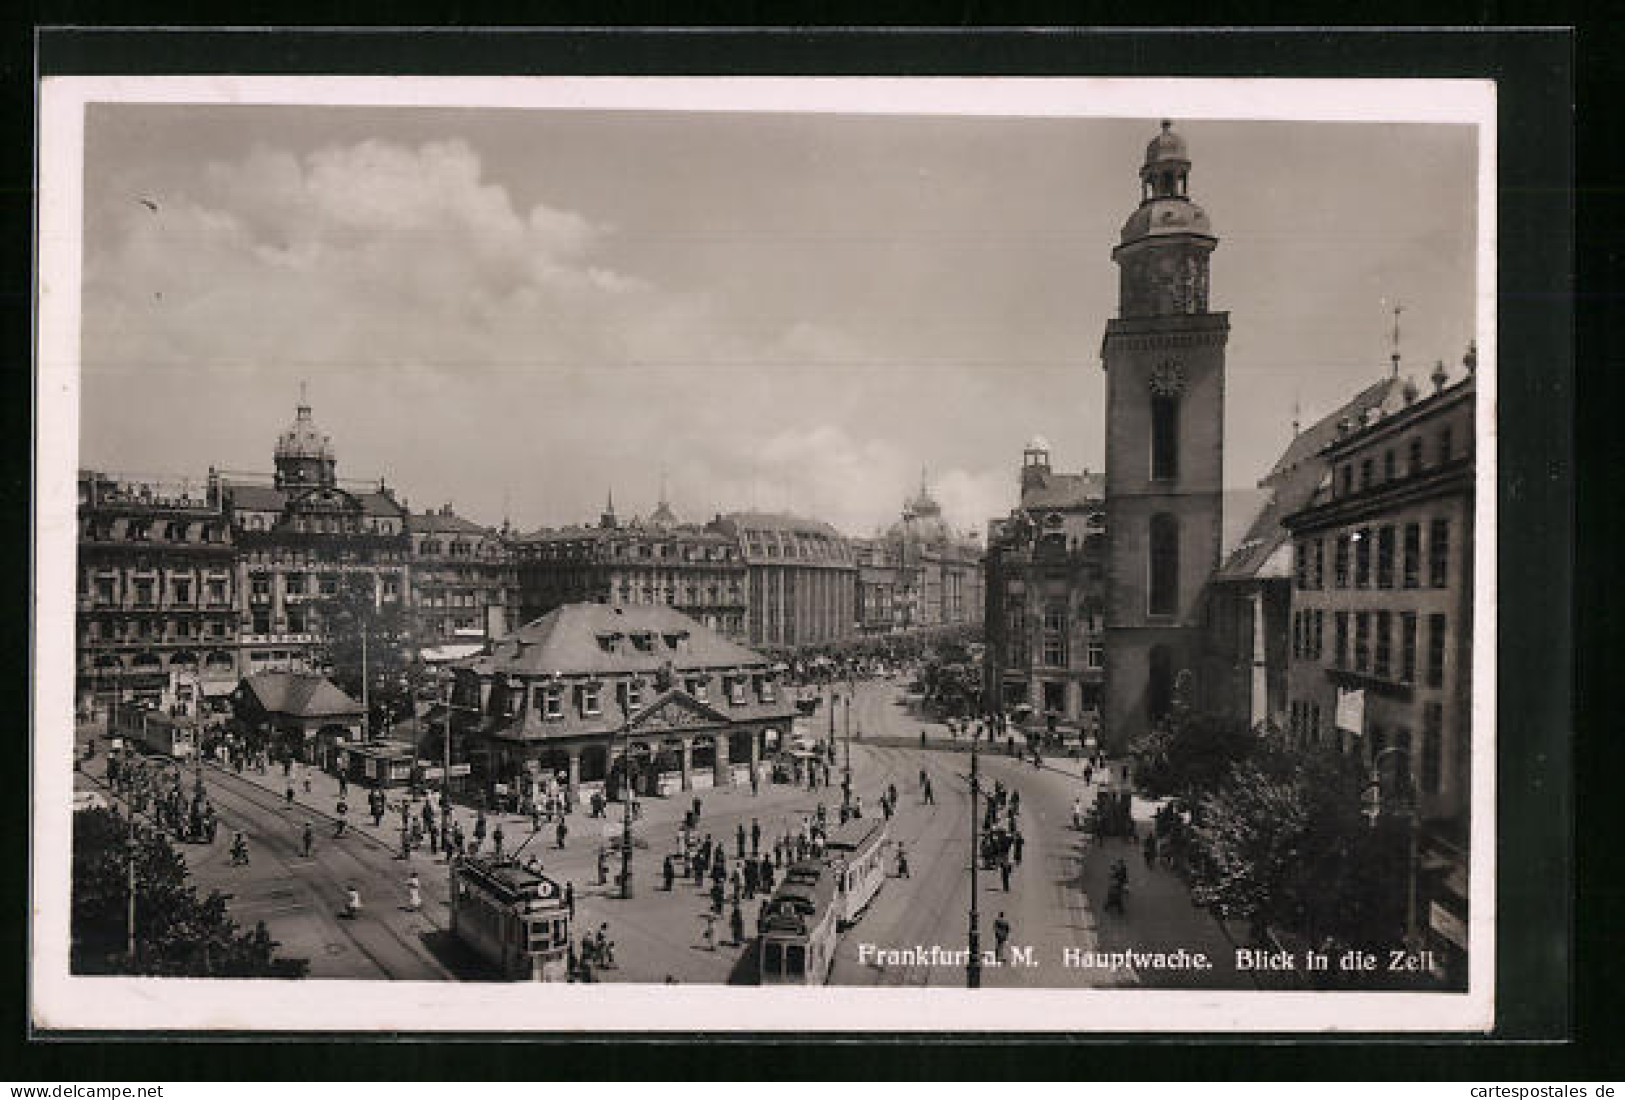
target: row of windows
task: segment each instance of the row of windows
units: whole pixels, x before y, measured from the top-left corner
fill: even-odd
[[[196,527],[189,521],[156,521],[144,518],[125,519],[122,538],[129,541],[148,542],[156,541],[154,533],[161,532],[161,539],[166,542],[224,545],[224,527],[211,523],[204,523]],[[86,526],[87,537],[92,541],[114,541],[116,521],[109,519],[93,519]]]
[[[540,718],[550,721],[564,719],[566,694],[571,694],[577,715],[584,718],[601,716],[603,699],[602,685],[598,683],[577,684],[570,688],[556,684],[537,685],[529,691],[509,689],[503,693],[501,707],[506,717],[515,718],[522,716],[528,700]],[[730,706],[743,706],[751,702],[751,696],[765,705],[777,700],[776,683],[768,677],[723,676],[722,681],[725,700]],[[638,681],[622,681],[615,685],[617,701],[623,712],[632,713],[654,699]],[[699,702],[709,702],[712,676],[689,676],[682,679],[683,690]]]
[[[1414,612],[1395,613],[1387,610],[1353,612],[1338,610],[1332,614],[1333,636],[1330,658],[1332,667],[1408,684],[1417,682],[1419,651],[1419,616]],[[1430,614],[1426,620],[1425,652],[1421,653],[1424,686],[1435,688],[1443,686],[1449,625],[1445,614]],[[1292,653],[1295,658],[1317,660],[1324,656],[1324,611],[1318,610],[1294,612],[1292,627]]]
[[[364,533],[392,536],[398,533],[395,520],[374,518],[364,525],[357,517],[338,515],[313,516],[295,515],[288,523],[278,523],[277,518],[259,514],[249,514],[240,522],[244,530],[256,532],[288,530],[306,534],[355,534]]]
[[[672,606],[676,605],[679,591],[676,586],[663,586],[657,584],[622,582],[619,588],[620,602],[625,603],[662,603]],[[712,584],[703,589],[697,585],[685,585],[682,590],[687,606],[700,604],[702,594],[707,604],[714,605],[722,603],[725,595],[728,602],[737,603],[742,600],[742,591],[738,584],[729,584],[724,592],[723,586]]]
[[[92,619],[85,624],[85,635],[88,641],[99,642],[186,640],[197,638],[227,638],[230,633],[230,624],[217,620],[198,623],[184,619],[156,622],[150,619],[140,619],[104,621]]]
[[[131,606],[156,608],[163,589],[157,581],[138,578],[128,582],[126,587]],[[192,606],[198,590],[190,578],[172,578],[169,585],[167,606]],[[121,607],[116,579],[103,577],[95,579],[93,592],[95,604],[99,607]],[[211,580],[202,588],[206,605],[217,606],[230,605],[228,583],[223,580]]]
[[[393,549],[360,549],[328,545],[313,549],[306,547],[279,547],[255,548],[240,554],[241,560],[250,565],[262,566],[273,565],[287,565],[311,567],[345,564],[380,565],[398,565],[407,561],[409,555]]]
[[[1333,586],[1339,589],[1375,587],[1381,589],[1422,587],[1423,573],[1423,526],[1419,521],[1401,525],[1367,526],[1336,536],[1333,548]],[[1451,524],[1447,518],[1433,518],[1427,525],[1426,579],[1428,587],[1445,588],[1450,584]],[[1302,539],[1294,544],[1294,584],[1300,591],[1325,589],[1326,538]]]
[[[829,560],[846,561],[852,556],[840,544],[826,539],[799,539],[787,537],[780,541],[770,537],[758,538],[752,535],[746,537],[746,550],[749,555],[759,558],[798,560]]]
[[[455,558],[474,558],[478,550],[478,556],[485,558],[501,554],[500,548],[483,542],[471,542],[459,539],[444,543],[438,539],[427,538],[419,540],[416,553],[427,556],[438,556],[449,551],[449,556]]]
[[[601,557],[659,560],[677,559],[686,562],[732,562],[737,560],[736,550],[727,546],[698,546],[663,543],[612,542],[605,545],[593,539],[577,542],[553,542],[538,544],[523,544],[516,548],[517,556],[527,561],[596,560]]]
[[[1298,700],[1292,702],[1289,707],[1289,731],[1294,742],[1300,745],[1321,743],[1322,723],[1321,709],[1318,703]]]
[[[1398,455],[1392,447],[1383,452],[1379,465],[1376,456],[1363,458],[1358,463],[1346,462],[1340,466],[1338,476],[1339,495],[1348,495],[1355,491],[1356,472],[1358,472],[1358,490],[1365,491],[1382,482],[1392,482],[1399,479]],[[1418,434],[1408,441],[1405,477],[1414,477],[1424,473],[1429,467],[1425,438]],[[1434,466],[1443,466],[1455,457],[1453,432],[1451,426],[1443,426],[1434,438]]]
[[[1430,795],[1439,793],[1442,785],[1443,761],[1443,704],[1431,701],[1423,705],[1423,732],[1421,753],[1416,778],[1423,792]],[[1412,736],[1410,729],[1401,726],[1387,727],[1372,722],[1362,759],[1375,766],[1387,753],[1403,762],[1399,766],[1406,769],[1411,768]],[[1289,706],[1289,730],[1297,744],[1321,744],[1324,732],[1320,706],[1314,702],[1294,699]],[[1361,751],[1357,741],[1353,750]]]

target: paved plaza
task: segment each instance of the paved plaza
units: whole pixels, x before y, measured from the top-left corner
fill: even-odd
[[[313,768],[232,771],[210,764],[205,779],[222,827],[214,845],[181,845],[198,886],[231,894],[230,911],[246,927],[263,920],[286,954],[309,958],[312,978],[481,979],[482,967],[448,932],[448,867],[445,858],[420,851],[401,858],[399,790],[378,827],[366,812],[365,791],[351,787],[347,829],[335,837],[338,780]],[[1003,913],[1015,953],[982,973],[984,986],[1122,986],[1251,988],[1247,975],[1235,973],[1226,931],[1204,910],[1193,906],[1182,882],[1163,867],[1146,868],[1132,841],[1094,839],[1072,826],[1073,800],[1094,801],[1080,761],[1062,757],[1034,764],[996,750],[979,754],[982,782],[1021,792],[1024,850],[1006,892],[996,870],[978,872],[978,899],[983,947],[993,949],[995,920]],[[895,680],[858,683],[850,749],[854,791],[870,815],[879,813],[880,794],[894,783],[899,810],[889,825],[888,880],[862,919],[843,935],[830,981],[850,985],[964,985],[962,961],[940,961],[965,946],[970,894],[968,744],[939,722],[923,718]],[[755,978],[754,929],[759,898],[743,902],[745,943],[732,942],[726,908],[708,948],[709,895],[685,879],[664,890],[661,861],[675,846],[691,795],[644,799],[635,831],[632,899],[619,896],[619,855],[610,855],[610,883],[598,878],[599,851],[623,828],[618,802],[599,820],[577,805],[562,850],[551,822],[534,831],[529,816],[489,814],[488,830],[502,829],[505,851],[539,859],[547,875],[570,886],[576,899],[575,938],[606,923],[618,964],[595,975],[601,981],[751,983]],[[782,784],[703,791],[700,832],[725,842],[731,861],[740,829],[760,825],[763,846],[790,833],[822,801],[833,815],[839,806],[847,727],[844,701],[837,706],[835,786],[814,791]],[[1118,858],[1131,868],[1127,904],[1122,914],[1103,911],[1109,865]],[[241,830],[250,846],[249,866],[233,866],[227,853],[232,832]],[[354,885],[366,906],[359,920],[341,916],[346,889]],[[103,752],[81,772],[80,786],[96,788],[106,763]],[[408,877],[416,873],[424,886],[422,911],[408,910]],[[1180,950],[1212,960],[1210,971],[1178,966]],[[895,844],[907,850],[911,876],[896,877]],[[820,738],[828,737],[828,699],[811,725]],[[935,804],[921,803],[920,771],[931,778]],[[302,831],[310,821],[316,844],[308,859],[302,852]],[[476,813],[459,805],[454,811],[470,836]],[[1146,822],[1155,807],[1137,801],[1134,815]]]

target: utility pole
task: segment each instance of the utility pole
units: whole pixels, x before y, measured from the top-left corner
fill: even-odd
[[[851,757],[851,714],[853,698],[855,691],[855,679],[849,671],[848,682],[848,694],[846,698],[845,715],[844,777],[846,790],[850,793],[852,776]]]
[[[979,733],[973,731],[971,740],[970,801],[970,830],[969,834],[970,868],[970,902],[968,918],[968,935],[967,988],[975,989],[980,987],[981,977],[978,890],[979,775],[978,770],[978,747]]]
[[[362,658],[361,699],[363,711],[363,723],[362,728],[363,740],[371,740],[371,728],[369,700],[368,635],[367,625],[364,616],[361,622],[361,654]]]
[[[448,669],[445,674],[446,685],[444,709],[442,793],[441,810],[441,840],[447,855],[448,864],[452,863],[450,834],[451,814],[449,803],[449,796],[452,760],[451,742],[452,738],[452,695],[453,677]]]
[[[621,874],[622,898],[628,900],[633,899],[632,854],[633,835],[632,824],[632,809],[635,793],[633,778],[633,764],[631,754],[631,722],[629,714],[623,724],[625,743],[623,762],[623,821]]]
[[[195,775],[194,792],[194,799],[200,803],[205,796],[203,749],[204,732],[203,709],[203,681],[200,672],[195,676],[196,706],[193,750]]]

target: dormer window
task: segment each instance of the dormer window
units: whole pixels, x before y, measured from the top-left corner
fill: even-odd
[[[605,654],[614,654],[616,651],[616,635],[608,634],[597,635],[597,641],[600,648]]]
[[[653,634],[641,632],[631,635],[632,641],[635,647],[639,652],[646,653],[652,652],[654,647]]]
[[[544,720],[558,720],[563,718],[563,691],[561,687],[554,685],[545,685],[537,691],[539,709]]]

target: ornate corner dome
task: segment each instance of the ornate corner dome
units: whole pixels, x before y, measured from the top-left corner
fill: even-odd
[[[336,483],[335,472],[336,462],[331,438],[317,427],[313,420],[303,384],[294,423],[278,436],[274,451],[275,485],[279,489],[318,485],[330,487]]]
[[[278,438],[275,449],[275,459],[315,459],[331,461],[334,457],[330,436],[322,432],[313,421],[311,407],[302,400],[297,409],[296,419]]]

